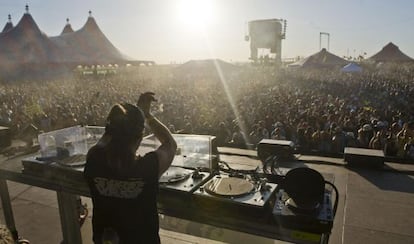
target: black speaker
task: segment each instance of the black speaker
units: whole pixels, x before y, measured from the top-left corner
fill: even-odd
[[[284,140],[263,139],[258,143],[257,150],[258,156],[262,162],[265,162],[269,156],[277,156],[278,160],[285,161],[293,160],[294,158],[294,144],[292,141]]]
[[[361,148],[345,147],[344,152],[344,161],[347,162],[347,165],[353,167],[359,167],[376,168],[380,168],[384,166],[384,158],[385,156],[383,151],[381,150],[369,149]]]
[[[11,145],[11,133],[9,128],[7,127],[0,126],[0,148],[7,147]]]

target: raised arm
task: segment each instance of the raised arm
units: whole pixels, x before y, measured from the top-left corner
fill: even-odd
[[[156,101],[154,97],[155,94],[151,92],[147,92],[142,94],[141,95],[137,104],[143,111],[146,119],[146,123],[157,138],[161,143],[160,147],[156,151],[158,157],[159,165],[159,176],[161,176],[170,166],[174,158],[177,147],[177,145],[173,137],[167,127],[150,113],[150,108],[151,102]]]

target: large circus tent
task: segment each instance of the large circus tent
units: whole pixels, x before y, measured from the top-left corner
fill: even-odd
[[[26,12],[15,26],[13,26],[10,16],[0,35],[0,78],[7,76],[12,76],[17,77],[41,72],[46,74],[50,71],[58,72],[62,69],[70,70],[80,65],[135,64],[153,64],[153,61],[148,61],[136,60],[125,55],[116,48],[109,40],[101,30],[90,12],[86,22],[79,30],[74,31],[68,22],[60,35],[52,37],[47,36],[38,26],[26,7]]]

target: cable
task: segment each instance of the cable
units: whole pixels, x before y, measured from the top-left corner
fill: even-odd
[[[230,167],[229,164],[223,161],[219,161],[219,166],[220,170],[221,170],[227,173],[234,174],[240,173],[243,174],[256,174],[257,172],[257,168],[253,170],[249,170],[235,169]],[[225,165],[226,168],[225,168],[222,166],[220,165]]]
[[[328,181],[324,181],[326,182],[324,183],[329,185],[334,189],[335,193],[335,201],[333,209],[333,219],[335,218],[338,204],[339,198],[339,194],[338,190],[334,184]]]
[[[274,168],[278,161],[278,157],[275,155],[269,155],[264,161],[263,168],[263,172],[267,174],[274,174]],[[270,172],[269,169],[269,164],[270,166]]]
[[[337,209],[339,198],[339,194],[338,190],[334,184],[328,181],[325,181],[325,184],[327,184],[331,186],[334,189],[335,193],[335,200],[333,208],[333,213],[332,220],[334,221],[336,215]],[[325,238],[323,243],[325,244],[329,243],[329,241],[330,233],[326,233],[327,237]]]

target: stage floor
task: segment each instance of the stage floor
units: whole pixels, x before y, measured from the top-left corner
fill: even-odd
[[[414,243],[414,164],[402,164],[386,163],[386,170],[352,169],[344,167],[343,159],[297,155],[300,161],[299,165],[305,165],[326,174],[332,174],[340,195],[338,209],[329,243]],[[33,243],[60,243],[62,236],[56,192],[8,181],[9,188],[17,229],[22,237],[29,239]],[[160,215],[160,234],[162,243],[267,243],[280,243],[282,242],[265,238],[186,221]],[[248,169],[261,164],[254,157],[256,152],[238,149],[220,148],[221,155],[220,159],[229,163],[233,167]],[[90,214],[82,228],[82,235],[83,243],[91,243],[91,218]],[[194,235],[183,234],[173,230],[185,226],[188,233],[194,233]],[[89,198],[82,198],[88,205],[90,212],[92,205]],[[0,214],[0,223],[4,224],[4,216]],[[0,164],[7,159],[0,155]],[[205,238],[196,237],[195,235],[209,237]]]

